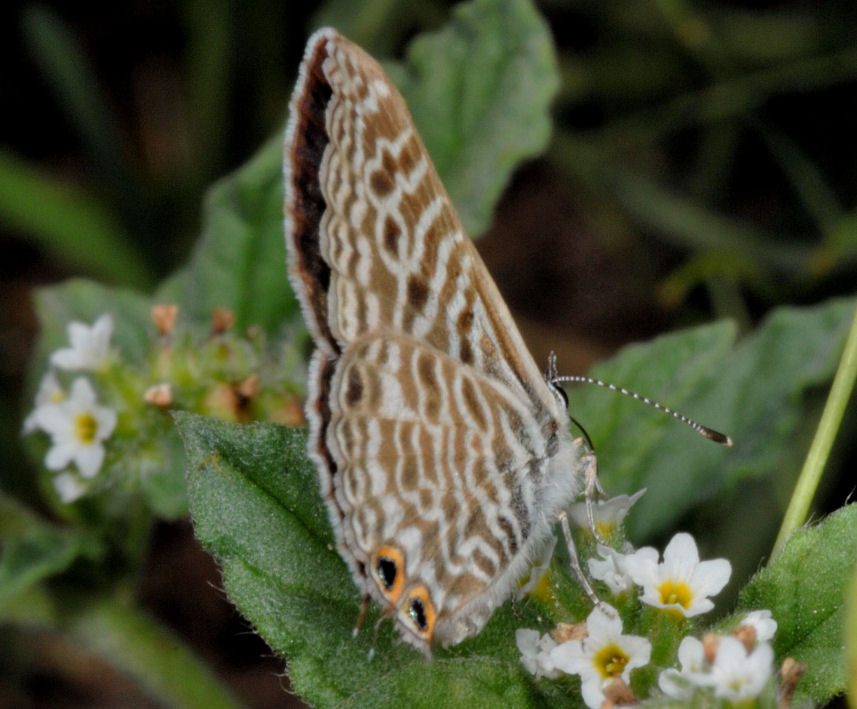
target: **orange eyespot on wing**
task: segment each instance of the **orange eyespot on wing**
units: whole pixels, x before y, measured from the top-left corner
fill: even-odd
[[[407,619],[408,624],[415,633],[427,642],[431,641],[437,616],[435,608],[432,602],[429,590],[422,583],[410,588],[399,613]]]
[[[392,606],[396,605],[403,591],[405,580],[404,572],[405,564],[403,553],[392,546],[381,545],[375,552],[372,559],[372,571],[375,579],[380,589]]]

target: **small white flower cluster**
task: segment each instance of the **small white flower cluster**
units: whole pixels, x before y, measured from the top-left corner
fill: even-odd
[[[633,698],[628,687],[631,670],[649,664],[652,650],[649,640],[641,636],[624,635],[619,613],[610,605],[600,602],[570,640],[558,632],[541,635],[536,630],[520,629],[516,632],[516,642],[525,668],[536,677],[556,678],[560,672],[580,675],[583,700],[587,706],[596,709],[605,704],[624,703]],[[639,601],[679,617],[689,618],[708,611],[714,606],[709,597],[721,592],[731,576],[731,566],[726,559],[700,561],[696,543],[691,535],[679,532],[667,545],[661,562],[656,549],[648,547],[624,554],[602,544],[596,546],[601,558],[588,559],[589,572],[593,578],[604,582],[617,599],[639,587]],[[699,687],[712,688],[716,696],[731,699],[745,699],[757,696],[771,676],[773,668],[773,652],[768,642],[777,627],[768,610],[747,615],[743,626],[751,626],[755,644],[751,649],[734,637],[721,637],[715,653],[707,657],[699,640],[688,636],[683,639],[678,654],[681,670],[665,669],[659,677],[659,686],[664,693],[674,697],[688,697]],[[594,508],[596,524],[610,527],[639,498],[639,494]],[[582,508],[571,513],[580,526],[589,526]]]
[[[750,629],[750,633],[742,633],[745,641],[733,636],[708,636],[704,642],[690,636],[683,638],[678,650],[678,658],[682,669],[666,669],[659,676],[659,687],[666,695],[681,699],[689,698],[698,688],[712,688],[715,696],[733,702],[738,702],[758,697],[773,672],[774,652],[769,643],[778,627],[769,610],[749,612],[742,621],[740,630]]]
[[[70,347],[57,350],[49,357],[52,368],[43,376],[36,396],[34,409],[24,421],[23,434],[42,431],[51,437],[51,445],[45,457],[45,465],[49,470],[57,472],[53,484],[62,502],[69,503],[84,495],[91,480],[96,476],[103,463],[105,455],[104,443],[116,428],[117,416],[115,409],[97,404],[95,391],[90,380],[84,376],[75,377],[67,391],[62,385],[56,370],[75,371],[97,371],[107,365],[113,322],[110,314],[104,314],[91,326],[75,321],[67,325]]]

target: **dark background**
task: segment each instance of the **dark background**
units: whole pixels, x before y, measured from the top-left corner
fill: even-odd
[[[499,205],[495,225],[478,244],[539,363],[556,349],[564,372],[577,373],[625,343],[719,317],[734,317],[746,332],[779,304],[810,304],[855,291],[857,242],[857,141],[853,138],[857,101],[856,6],[847,2],[696,3],[540,2],[558,47],[563,84],[555,104],[556,134],[546,156],[519,169]],[[116,284],[112,270],[88,267],[13,208],[33,194],[15,194],[10,174],[34,172],[52,186],[88,196],[113,216],[139,269],[131,286],[145,291],[185,261],[199,231],[200,203],[207,185],[241,165],[284,124],[287,102],[306,37],[322,21],[310,3],[216,2],[45,3],[5,3],[0,10],[0,161],[8,163],[0,177],[0,469],[5,490],[39,508],[32,463],[20,451],[19,430],[30,401],[22,402],[22,388],[37,327],[31,302],[32,289],[78,275]],[[283,667],[224,599],[215,565],[197,545],[187,522],[159,525],[141,591],[143,604],[183,636],[253,706],[284,706],[290,699]],[[0,660],[0,706],[152,706],[129,680],[62,637],[4,629]],[[410,36],[445,22],[450,3],[387,1],[321,5],[353,39],[377,56],[401,56]],[[824,493],[829,509],[840,507],[854,483],[847,479]],[[575,140],[607,155],[594,166],[578,159]],[[87,234],[80,234],[77,250],[87,251]]]

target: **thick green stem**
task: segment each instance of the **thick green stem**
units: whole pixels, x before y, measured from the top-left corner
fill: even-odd
[[[778,553],[792,533],[804,523],[811,503],[818,485],[857,376],[857,311],[854,316],[842,356],[820,421],[787,509],[774,548],[774,554]]]

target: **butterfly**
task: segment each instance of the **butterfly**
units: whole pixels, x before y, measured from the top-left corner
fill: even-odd
[[[462,225],[428,155],[401,95],[375,60],[333,29],[320,29],[309,39],[291,102],[285,141],[285,226],[290,278],[315,347],[309,368],[306,414],[309,427],[308,452],[315,464],[339,551],[363,596],[376,599],[410,643],[428,653],[434,645],[451,646],[478,633],[552,539],[554,523],[594,477],[595,457],[586,442],[572,436],[564,393],[540,371],[526,347],[499,292]]]

